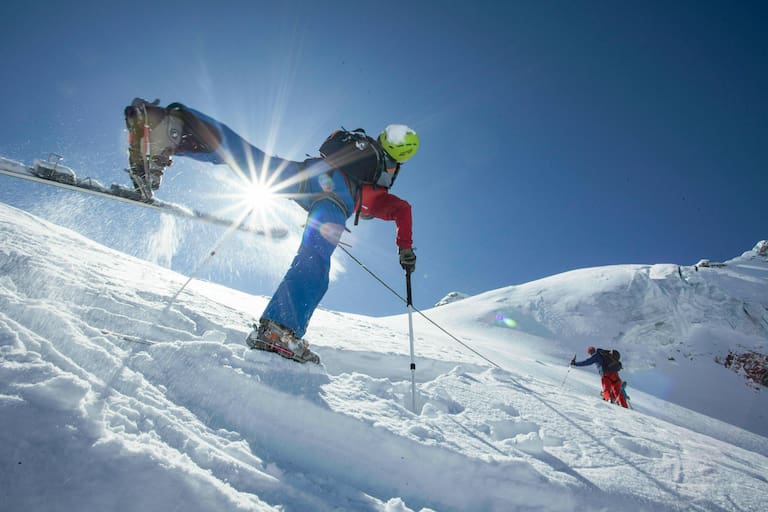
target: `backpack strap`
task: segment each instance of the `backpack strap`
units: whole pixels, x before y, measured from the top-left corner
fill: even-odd
[[[354,226],[358,225],[362,209],[362,184],[352,184],[351,181],[348,181],[349,185],[355,188],[353,195],[353,200],[356,207],[355,212]]]
[[[315,200],[311,203],[309,209],[306,211],[310,211],[316,203],[322,200],[328,199],[338,206],[342,211],[347,219],[349,213],[344,203],[338,195],[332,192],[325,192],[316,196]]]
[[[362,128],[358,128],[351,131],[351,133],[362,134],[368,141],[374,149],[376,160],[377,176],[384,170],[382,168],[385,164],[380,151],[381,151],[374,139],[367,135],[366,131]],[[354,227],[358,225],[362,209],[362,194],[363,184],[357,183],[351,184],[352,179],[347,181],[356,188],[353,195],[353,199],[357,207],[355,211]],[[376,185],[374,182],[373,186],[375,189]]]
[[[340,208],[346,217],[349,217],[349,212],[343,200],[334,192],[326,192],[319,194],[314,194],[314,200],[310,203],[309,208],[297,200],[293,200],[308,212],[311,210],[318,201],[326,199],[330,200]],[[307,180],[300,180],[298,186],[297,196],[300,197],[307,195]],[[306,162],[297,162],[297,163],[301,173],[307,168]],[[335,170],[331,169],[327,174],[329,175]]]

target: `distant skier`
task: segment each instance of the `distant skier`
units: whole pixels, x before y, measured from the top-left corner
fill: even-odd
[[[601,375],[602,389],[602,395],[604,400],[613,402],[614,404],[617,400],[622,407],[627,408],[627,402],[622,393],[622,382],[618,373],[622,368],[619,352],[612,350],[606,350],[589,346],[586,352],[592,356],[582,362],[577,362],[575,357],[570,361],[571,366],[588,366],[593,364],[597,364]]]
[[[250,168],[267,175],[261,179],[276,178],[280,184],[280,195],[287,195],[308,211],[308,218],[299,249],[289,269],[246,342],[250,348],[276,352],[284,357],[301,362],[319,362],[319,358],[302,338],[312,315],[328,288],[331,256],[344,232],[346,220],[354,213],[356,225],[359,216],[396,221],[396,241],[401,266],[409,273],[415,270],[416,256],[413,251],[411,205],[389,192],[402,165],[418,151],[419,139],[415,131],[403,125],[388,125],[375,140],[359,129],[352,132],[340,130],[330,135],[320,148],[321,157],[297,162],[270,156],[246,141],[224,124],[179,103],[172,103],[163,109],[157,100],[151,103],[137,97],[124,111],[129,135],[129,161],[131,177],[137,190],[147,200],[152,199],[152,191],[159,188],[165,168],[171,164],[174,154],[214,164],[224,164],[247,176]]]

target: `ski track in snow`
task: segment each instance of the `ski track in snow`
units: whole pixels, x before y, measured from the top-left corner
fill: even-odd
[[[491,292],[491,302],[519,319],[519,333],[497,328],[487,302],[458,301],[434,312],[455,333],[503,364],[494,369],[417,318],[417,415],[411,411],[408,334],[401,318],[376,319],[319,310],[308,335],[323,360],[323,366],[301,365],[243,346],[250,324],[267,300],[194,281],[169,309],[165,307],[185,277],[110,250],[65,230],[0,204],[0,434],[3,469],[0,473],[0,501],[20,510],[462,510],[762,510],[768,493],[768,439],[634,390],[635,410],[622,410],[597,398],[597,374],[560,366],[569,349],[543,348],[539,359],[531,348],[568,332],[582,340],[594,333],[616,332],[617,340],[641,333],[658,347],[690,330],[688,325],[668,325],[670,308],[696,310],[673,318],[690,318],[703,308],[712,318],[709,330],[735,318],[713,307],[672,300],[677,287],[715,288],[717,284],[689,273],[684,283],[675,266],[629,266],[594,270],[597,281],[628,284],[627,289],[655,299],[639,312],[630,298],[618,293],[579,303],[580,292],[554,299],[547,297],[547,283]],[[627,316],[597,321],[607,304]],[[750,270],[764,287],[765,267]],[[571,301],[575,311],[568,315],[558,302]]]

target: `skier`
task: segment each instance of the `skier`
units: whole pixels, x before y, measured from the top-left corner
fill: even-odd
[[[298,251],[291,265],[246,342],[250,348],[275,352],[294,361],[319,363],[319,359],[303,338],[312,315],[328,288],[331,256],[340,240],[347,219],[352,215],[388,220],[396,222],[396,243],[402,268],[407,272],[415,271],[416,256],[413,250],[411,205],[388,191],[403,164],[418,151],[419,139],[415,131],[403,125],[388,125],[376,139],[366,136],[362,130],[333,132],[321,149],[322,157],[296,162],[269,155],[246,141],[227,126],[200,112],[178,103],[173,103],[164,108],[159,106],[159,99],[151,103],[137,97],[124,111],[129,135],[129,155],[130,175],[138,192],[147,200],[152,199],[152,191],[159,188],[165,168],[171,164],[173,155],[186,156],[200,161],[227,165],[234,170],[247,175],[247,169],[266,169],[267,177],[280,178],[282,194],[286,194],[308,211],[308,219]],[[363,171],[377,177],[373,183],[354,173]]]
[[[603,400],[614,403],[618,400],[619,404],[625,408],[629,407],[622,393],[622,382],[618,373],[622,367],[618,357],[613,354],[615,351],[602,349],[589,346],[586,352],[592,356],[582,362],[577,362],[575,357],[571,360],[570,365],[579,367],[597,364],[601,375],[602,389]]]

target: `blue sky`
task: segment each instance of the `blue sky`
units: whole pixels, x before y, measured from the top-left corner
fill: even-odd
[[[695,263],[701,258],[723,260],[740,254],[767,236],[768,91],[768,8],[763,2],[485,2],[215,2],[69,2],[65,9],[55,2],[5,0],[1,6],[0,155],[28,162],[55,150],[80,174],[125,184],[126,145],[122,109],[135,96],[182,102],[220,119],[257,146],[295,160],[314,154],[326,135],[341,125],[376,133],[387,123],[405,123],[416,129],[423,143],[419,154],[404,167],[393,192],[412,202],[418,264],[413,286],[416,307],[426,308],[452,290],[473,294],[582,267],[629,263]],[[161,220],[138,209],[81,198],[63,198],[67,193],[0,177],[0,200],[67,224],[104,243],[140,256]],[[273,250],[274,242],[231,241],[200,275],[254,293],[270,295],[288,262],[266,266],[253,263]],[[400,313],[404,306],[345,257],[345,268],[322,303],[327,308],[376,315]],[[394,287],[405,288],[394,245],[394,225],[375,220],[353,228],[351,251]],[[205,210],[218,205],[210,197],[212,177],[226,171],[179,158],[169,171],[159,197]],[[203,227],[186,229],[172,268],[189,274],[207,254],[221,232]],[[279,244],[281,254],[296,250]]]

